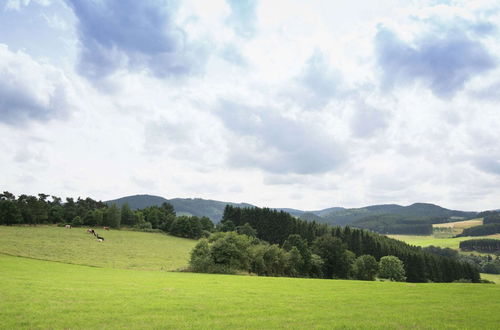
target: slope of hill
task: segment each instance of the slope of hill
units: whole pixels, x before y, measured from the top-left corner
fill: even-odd
[[[126,203],[133,209],[140,209],[152,206],[158,206],[165,202],[167,202],[171,204],[178,215],[207,216],[214,222],[218,222],[221,220],[225,206],[230,205],[240,207],[252,207],[253,205],[245,203],[239,203],[225,202],[213,200],[207,200],[199,198],[182,198],[166,199],[160,196],[146,195],[133,195],[105,202],[109,205],[114,203],[120,207]]]
[[[99,234],[105,237],[105,242],[99,242],[90,234],[86,233],[85,228],[77,228],[67,229],[63,227],[47,226],[0,226],[0,254],[5,254],[30,258],[101,267],[148,270],[173,270],[187,266],[190,252],[197,242],[194,240],[176,237],[160,233],[150,233],[119,230],[102,231],[96,228]]]
[[[291,208],[277,208],[296,217],[300,217],[308,220],[326,223],[334,225],[347,225],[364,218],[387,214],[413,218],[423,217],[428,218],[430,217],[448,219],[448,218],[469,219],[475,216],[477,212],[467,212],[451,210],[433,204],[423,203],[417,203],[407,206],[403,206],[395,204],[389,204],[375,205],[358,208],[352,208],[348,209],[340,207],[332,207],[321,210],[307,211]],[[158,206],[167,201],[172,204],[177,214],[182,215],[206,216],[216,223],[221,220],[225,206],[228,205],[239,207],[253,207],[253,205],[246,203],[241,203],[227,202],[197,198],[181,198],[167,199],[159,196],[147,195],[133,195],[105,202],[108,204],[116,204],[120,206],[127,202],[132,209],[138,209],[153,206]]]
[[[445,219],[452,218],[459,218],[468,219],[473,217],[478,213],[474,212],[466,212],[446,209],[433,204],[423,203],[415,203],[408,206],[402,206],[394,204],[378,205],[369,206],[361,208],[354,208],[333,212],[324,216],[323,218],[325,223],[337,225],[343,225],[350,224],[360,219],[382,215],[397,215],[403,217],[407,217],[416,218],[420,217],[425,218],[441,218]]]
[[[109,205],[114,204],[120,207],[124,204],[127,203],[133,210],[137,209],[141,209],[152,206],[158,206],[165,202],[168,202],[168,200],[164,198],[159,196],[149,195],[134,195],[132,196],[128,196],[104,202]]]

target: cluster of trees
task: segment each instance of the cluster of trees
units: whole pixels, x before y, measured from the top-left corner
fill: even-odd
[[[284,212],[262,208],[238,208],[227,205],[221,223],[221,230],[229,230],[247,223],[257,231],[257,237],[272,244],[283,245],[290,235],[296,234],[306,241],[309,247],[316,245],[316,253],[324,259],[330,258],[332,270],[324,269],[324,277],[347,278],[349,269],[347,260],[364,255],[371,255],[377,260],[390,255],[395,256],[403,262],[408,282],[450,282],[461,279],[468,279],[474,282],[479,282],[479,271],[469,263],[463,263],[457,260],[427,252],[419,247],[411,246],[403,242],[364,230],[347,227],[333,227],[326,224],[320,224],[297,219]],[[320,253],[322,244],[318,243],[317,239],[325,240],[325,250],[332,254],[327,256]],[[329,236],[336,239],[330,241]]]
[[[330,235],[325,235],[316,239],[310,247],[306,240],[297,234],[290,235],[281,247],[277,244],[271,244],[256,238],[233,231],[213,233],[208,239],[201,239],[191,252],[190,269],[197,272],[220,273],[234,273],[245,272],[266,276],[283,276],[321,278],[350,278],[364,280],[374,280],[378,273],[382,277],[397,281],[405,281],[403,264],[397,257],[389,256],[381,258],[380,263],[371,255],[362,255],[356,258],[353,253],[345,249],[345,245],[337,238]]]
[[[32,224],[30,225],[43,224],[72,223],[72,222],[81,223],[86,219],[91,222],[97,223],[110,226],[116,220],[113,212],[108,212],[107,207],[105,203],[88,198],[84,199],[78,198],[76,201],[72,198],[67,198],[64,202],[61,198],[41,193],[37,196],[25,195],[20,195],[18,198],[12,193],[6,191],[0,194],[0,224],[6,225],[19,224]],[[95,211],[97,213],[91,214]]]
[[[352,226],[359,228],[368,229],[383,234],[394,234],[417,235],[431,235],[433,231],[432,223],[436,223],[444,221],[446,219],[440,218],[406,216],[394,214],[380,214],[378,215],[368,216],[353,222]]]
[[[498,255],[494,258],[490,255],[485,255],[463,254],[459,254],[458,251],[450,248],[445,248],[431,246],[423,248],[424,251],[446,257],[453,258],[461,262],[468,263],[472,265],[478,269],[482,273],[500,274],[500,256]]]
[[[480,236],[491,235],[500,233],[500,223],[488,223],[490,224],[485,224],[464,229],[464,230],[461,234],[457,235],[455,236],[457,237],[474,236]]]
[[[76,201],[72,198],[67,198],[64,202],[60,197],[43,194],[36,196],[21,195],[17,198],[11,193],[5,192],[0,195],[0,225],[27,224],[70,224],[74,226],[108,226],[114,228],[125,226],[142,230],[160,230],[176,236],[197,239],[203,236],[208,236],[214,229],[214,224],[206,217],[199,217],[177,216],[172,205],[164,202],[161,206],[154,206],[133,211],[126,203],[120,208],[115,204],[108,205],[100,201],[96,201],[90,198],[83,199],[79,198]]]
[[[459,243],[460,249],[466,251],[476,251],[488,253],[493,253],[500,252],[500,240],[496,239],[472,239],[470,240],[463,241]]]
[[[462,254],[457,257],[463,262],[466,262],[471,264],[478,268],[483,273],[500,274],[500,258],[498,255],[494,257],[490,255],[484,255],[466,254]]]
[[[500,212],[496,212],[484,216],[483,219],[483,225],[492,224],[500,224]]]

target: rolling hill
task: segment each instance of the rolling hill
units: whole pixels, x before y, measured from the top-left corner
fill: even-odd
[[[166,199],[160,196],[148,195],[133,195],[105,202],[108,204],[115,204],[121,207],[123,204],[128,203],[132,209],[140,209],[151,206],[158,206],[165,202],[171,203],[178,215],[205,216],[209,217],[212,221],[217,222],[221,220],[225,206],[230,205],[238,207],[253,207],[253,205],[245,203],[239,203],[227,202],[197,198],[182,198]]]
[[[395,204],[389,204],[375,205],[358,208],[353,208],[333,207],[320,210],[309,211],[292,208],[277,208],[280,210],[309,221],[314,221],[336,225],[342,225],[353,224],[354,222],[363,223],[360,219],[383,215],[389,215],[404,218],[432,218],[469,219],[475,217],[476,212],[466,212],[447,209],[434,204],[422,203],[415,203],[408,206],[403,206]],[[247,203],[238,203],[204,199],[198,198],[181,198],[167,199],[159,196],[149,195],[132,195],[105,202],[108,204],[116,204],[120,207],[127,202],[132,209],[139,209],[151,206],[158,206],[165,202],[172,204],[177,214],[182,215],[206,216],[216,223],[221,220],[225,206],[230,205],[237,207],[251,207],[255,206]]]
[[[376,205],[359,208],[343,209],[345,210],[336,211],[323,216],[323,222],[335,225],[345,225],[357,222],[359,223],[361,219],[366,218],[383,215],[390,215],[399,216],[402,218],[444,218],[467,219],[474,217],[478,213],[474,212],[467,212],[447,209],[434,204],[424,203],[415,203],[408,206],[402,206],[395,204]]]

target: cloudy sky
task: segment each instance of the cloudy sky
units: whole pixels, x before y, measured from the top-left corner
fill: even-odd
[[[0,0],[0,189],[18,194],[43,192],[60,196],[87,197],[106,200],[137,193],[157,194],[167,198],[192,197],[251,203],[260,206],[318,209],[334,206],[357,207],[371,204],[429,202],[456,209],[477,210],[500,208],[500,5],[498,1],[337,0],[313,1],[194,0],[182,1],[156,0]]]

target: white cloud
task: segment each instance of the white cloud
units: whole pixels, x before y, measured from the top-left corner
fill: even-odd
[[[435,202],[446,207],[476,210],[499,207],[495,196],[500,195],[498,108],[498,56],[500,49],[497,2],[464,1],[441,5],[434,1],[322,1],[311,3],[296,1],[261,1],[252,5],[249,15],[223,0],[211,2],[187,1],[167,13],[142,12],[142,18],[160,17],[141,31],[139,20],[121,30],[131,13],[126,11],[111,23],[104,19],[111,11],[92,8],[99,16],[84,16],[84,7],[76,5],[81,59],[71,65],[80,75],[96,78],[80,66],[87,62],[100,79],[83,79],[73,72],[20,51],[0,47],[0,91],[4,96],[1,121],[0,144],[6,157],[0,163],[1,187],[18,193],[45,191],[62,195],[84,195],[105,199],[141,192],[173,197],[200,197],[233,201],[244,201],[263,206],[315,209],[333,206],[357,206],[379,203]],[[174,62],[194,65],[196,75],[154,74],[158,68],[171,69]],[[149,33],[175,48],[171,57],[150,50],[155,40],[142,38]],[[171,31],[180,31],[190,47],[177,49]],[[398,37],[394,40],[385,38],[376,48],[380,25]],[[59,18],[70,25],[75,21],[59,13],[57,17],[44,13],[56,27]],[[140,7],[139,3],[112,2],[121,8]],[[73,40],[72,51],[78,53],[77,40]],[[455,45],[466,53],[453,53]],[[394,85],[384,90],[384,81]],[[104,31],[106,39],[100,39],[99,31]],[[135,37],[122,39],[131,32]],[[31,122],[23,127],[14,124]],[[245,20],[234,20],[243,14]]]
[[[71,83],[62,71],[52,65],[36,62],[28,55],[22,52],[11,52],[6,45],[0,44],[0,122],[6,123],[10,125],[21,125],[31,121],[44,121],[56,118],[62,118],[67,116],[74,106],[72,98],[74,93]]]

